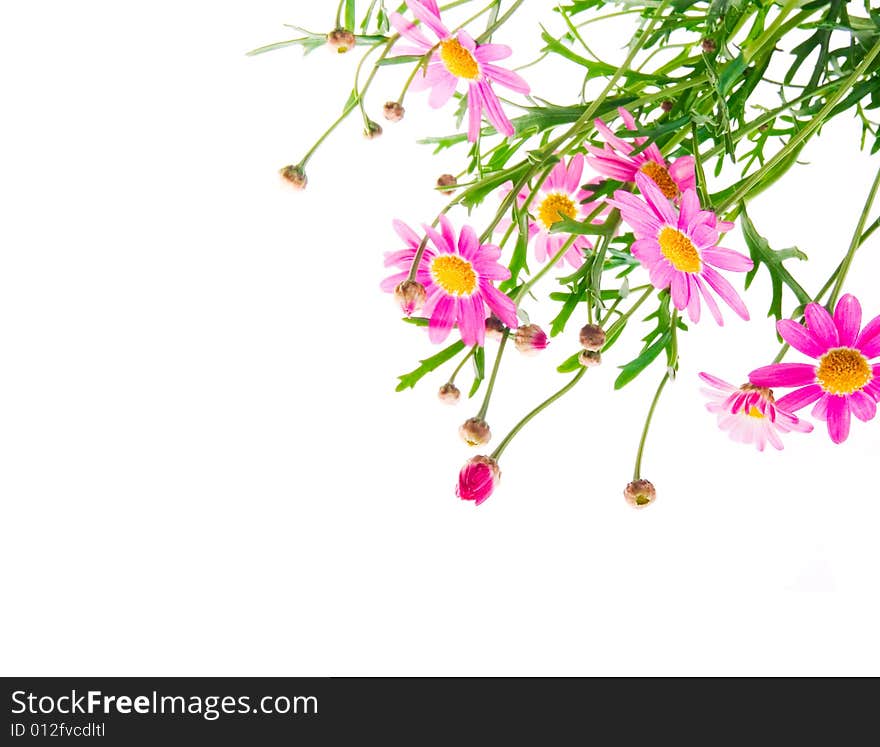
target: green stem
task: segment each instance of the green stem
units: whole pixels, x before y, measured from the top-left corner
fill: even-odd
[[[335,24],[335,28],[340,29],[342,26],[342,16],[345,0],[340,0],[337,8]],[[353,29],[349,30],[353,32]]]
[[[587,368],[583,367],[569,381],[569,382],[531,411],[516,424],[491,454],[491,458],[498,460],[505,449],[527,423],[538,414],[554,402],[563,396],[577,384],[587,371]]]
[[[476,417],[484,421],[485,419],[494,387],[499,369],[502,356],[511,331],[507,328],[502,334],[502,338],[500,342],[497,354],[482,405]]]
[[[704,210],[712,210],[702,159],[699,150],[699,143],[696,122],[691,121],[691,127],[693,142],[692,152],[694,159],[698,194],[699,196],[701,205]]]
[[[550,271],[569,249],[576,239],[578,235],[572,234],[555,254],[544,265],[541,270],[524,283],[513,299],[514,304],[518,305],[520,301],[533,286]]]
[[[454,384],[455,379],[468,360],[470,360],[474,355],[478,346],[474,345],[469,351],[462,359],[456,367],[449,378],[447,383]]]
[[[606,331],[606,335],[609,340],[613,340],[619,327],[626,324],[628,320],[643,303],[652,295],[655,289],[652,285],[646,289],[642,295],[630,309],[613,323]]]
[[[842,291],[845,280],[849,271],[855,254],[860,244],[866,222],[880,184],[880,169],[878,169],[862,211],[847,252],[845,256],[835,284],[827,304],[828,309],[833,313],[835,305]]]
[[[635,462],[633,477],[633,481],[641,479],[641,465],[646,441],[653,415],[663,390],[670,377],[668,371],[661,380],[651,404],[646,418],[639,445]]]
[[[482,33],[475,41],[479,44],[486,43],[494,32],[508,20],[524,1],[525,0],[515,0],[511,7]]]

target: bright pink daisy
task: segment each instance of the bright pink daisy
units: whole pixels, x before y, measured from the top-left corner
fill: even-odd
[[[636,174],[641,173],[650,178],[667,198],[674,199],[687,190],[696,188],[694,161],[692,156],[680,157],[670,164],[663,157],[656,143],[652,143],[638,153],[633,155],[634,145],[623,140],[614,134],[602,120],[597,118],[595,122],[596,129],[604,136],[606,142],[602,149],[587,144],[588,150],[592,156],[589,160],[594,169],[598,172],[613,179],[626,182],[635,182]],[[628,130],[636,130],[636,124],[632,114],[620,106],[618,111]],[[633,140],[635,146],[643,145],[648,138],[638,137]]]
[[[763,451],[767,443],[779,450],[783,449],[783,443],[779,435],[793,431],[807,433],[813,431],[813,426],[780,408],[775,401],[772,390],[748,384],[739,387],[706,373],[699,373],[700,378],[710,387],[700,390],[711,400],[705,405],[709,411],[717,414],[717,421],[720,429],[729,433],[731,440],[743,443],[753,443],[759,451]]]
[[[583,222],[600,204],[590,201],[590,193],[580,187],[585,159],[583,155],[577,154],[566,164],[564,159],[557,163],[530,203],[530,211],[533,216],[528,223],[529,239],[535,238],[534,253],[537,261],[543,263],[555,255],[570,236],[563,233],[550,233],[550,227],[566,217]],[[582,265],[585,251],[593,248],[586,236],[579,235],[563,258],[576,269]],[[524,187],[517,196],[517,204],[522,208],[530,193],[529,188]],[[509,181],[498,190],[502,199],[509,193],[513,185]],[[509,218],[499,222],[499,229],[506,230],[511,222]],[[563,262],[561,258],[556,266],[562,266]]]
[[[415,17],[439,38],[439,44],[432,43],[417,26],[396,12],[389,15],[393,27],[414,46],[394,47],[400,53],[423,55],[434,50],[423,75],[416,77],[411,86],[413,90],[431,89],[429,105],[434,108],[443,107],[455,93],[460,79],[467,83],[467,103],[469,115],[468,140],[475,143],[478,138],[483,110],[496,130],[508,137],[514,135],[514,128],[504,112],[491,84],[496,83],[519,93],[529,94],[529,86],[520,75],[490,63],[509,57],[512,53],[510,47],[497,44],[478,44],[464,29],[454,35],[443,25],[436,0],[406,0],[406,4]]]
[[[865,422],[875,417],[880,396],[880,363],[870,361],[880,355],[880,316],[875,317],[860,331],[862,316],[861,306],[854,296],[847,294],[839,300],[833,318],[823,306],[812,302],[805,308],[805,326],[788,319],[777,322],[777,331],[789,345],[804,354],[818,360],[818,364],[796,363],[776,363],[754,370],[749,377],[751,383],[760,386],[799,387],[780,399],[777,405],[793,413],[813,403],[812,416],[825,421],[832,441],[842,443],[848,437],[852,415]]]
[[[440,215],[440,232],[429,226],[424,226],[429,240],[422,255],[415,279],[425,287],[427,298],[422,313],[429,318],[429,336],[432,342],[439,343],[445,340],[453,326],[457,325],[463,342],[468,346],[484,344],[487,307],[509,327],[515,328],[519,325],[513,301],[494,286],[493,281],[510,279],[510,270],[497,262],[502,250],[493,244],[481,244],[471,226],[463,226],[457,239],[452,224],[445,215]],[[390,292],[407,277],[421,240],[415,232],[400,221],[394,221],[395,230],[407,245],[406,249],[386,254],[385,266],[396,266],[403,271],[386,278],[381,285],[383,290]]]
[[[496,461],[490,457],[482,456],[475,456],[468,461],[460,471],[458,485],[455,493],[463,500],[473,500],[478,506],[490,497],[500,478],[500,471]]]
[[[751,259],[735,251],[717,246],[719,230],[727,231],[733,224],[718,221],[713,212],[702,210],[695,189],[687,189],[682,193],[680,210],[676,208],[652,181],[641,172],[634,177],[644,200],[624,190],[617,190],[609,203],[619,209],[623,218],[632,228],[636,238],[631,247],[631,252],[649,272],[650,281],[658,289],[669,288],[673,303],[678,310],[687,309],[690,319],[696,323],[701,313],[701,296],[718,324],[723,325],[721,313],[709,289],[714,290],[744,321],[750,318],[743,302],[729,282],[717,272],[715,268],[745,273],[754,266]]]

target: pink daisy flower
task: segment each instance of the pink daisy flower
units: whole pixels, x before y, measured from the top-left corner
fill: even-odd
[[[650,281],[658,289],[669,288],[673,303],[678,310],[687,309],[690,319],[695,323],[699,321],[701,310],[701,296],[718,324],[724,325],[717,303],[708,290],[713,289],[744,321],[750,319],[745,305],[729,282],[717,272],[715,268],[745,273],[754,266],[751,259],[735,251],[717,246],[720,231],[728,231],[732,223],[718,221],[713,212],[702,210],[695,189],[687,189],[682,193],[680,210],[674,207],[653,181],[640,172],[634,177],[644,200],[624,190],[618,190],[608,203],[618,208],[623,218],[632,228],[636,238],[631,247],[631,252],[649,272]]]
[[[424,225],[429,241],[422,256],[415,279],[425,287],[427,299],[422,313],[429,318],[428,333],[432,342],[439,343],[446,339],[453,326],[457,325],[463,342],[468,346],[484,344],[486,311],[486,306],[506,325],[515,329],[519,325],[513,301],[494,286],[493,281],[509,279],[511,271],[497,262],[502,250],[493,244],[481,244],[470,225],[462,228],[457,240],[453,226],[445,215],[440,215],[440,232]],[[386,278],[381,285],[383,290],[390,292],[407,277],[421,240],[415,232],[400,221],[394,221],[395,230],[407,245],[406,249],[386,254],[385,266],[396,266],[403,271]]]
[[[696,188],[694,160],[692,156],[686,156],[676,159],[671,165],[664,159],[657,145],[653,143],[638,153],[633,154],[634,146],[615,135],[601,119],[594,120],[597,129],[604,137],[606,142],[602,149],[587,144],[587,149],[592,156],[589,160],[594,169],[598,172],[613,179],[630,183],[635,182],[636,174],[641,173],[650,178],[668,199],[675,199],[686,190]],[[635,121],[631,113],[620,106],[618,111],[628,131],[637,129]],[[637,147],[643,144],[648,138],[637,138],[633,141]]]
[[[599,203],[589,201],[590,193],[580,187],[585,160],[583,155],[577,154],[566,164],[563,158],[557,163],[530,203],[530,211],[534,217],[528,221],[529,239],[535,238],[534,253],[537,261],[543,263],[555,255],[570,236],[562,233],[550,234],[550,226],[567,217],[581,222],[598,207]],[[593,248],[586,236],[579,235],[563,257],[575,269],[582,265],[585,251]],[[531,191],[524,186],[517,196],[517,204],[522,208]],[[508,182],[498,191],[502,200],[512,189],[512,182]],[[511,224],[510,218],[499,222],[499,230],[506,230]],[[561,258],[556,266],[564,265]]]
[[[434,50],[423,76],[417,76],[410,87],[414,90],[431,89],[429,105],[434,108],[442,107],[454,95],[460,79],[467,83],[467,103],[469,115],[468,140],[474,142],[478,139],[483,111],[498,132],[508,137],[514,135],[514,128],[504,112],[491,84],[496,83],[519,93],[528,94],[530,89],[523,77],[491,63],[511,56],[512,52],[509,46],[494,44],[478,45],[466,31],[462,30],[454,35],[443,25],[436,0],[406,0],[406,4],[415,17],[439,38],[439,44],[432,43],[417,26],[396,12],[389,15],[390,21],[400,35],[413,45],[394,48],[401,53],[423,55]]]
[[[699,373],[700,378],[710,386],[701,390],[710,400],[706,405],[707,410],[717,414],[718,428],[729,433],[731,440],[743,443],[753,443],[759,451],[763,451],[767,443],[779,450],[783,449],[783,443],[779,435],[793,431],[807,433],[813,430],[812,425],[781,409],[776,402],[770,389],[747,384],[737,387],[707,373]]]
[[[804,354],[818,360],[818,364],[796,363],[776,363],[754,370],[748,378],[756,386],[798,387],[778,401],[777,405],[791,412],[795,412],[813,403],[812,417],[826,421],[828,432],[833,442],[842,443],[848,437],[852,415],[866,423],[875,417],[880,396],[880,363],[870,361],[880,355],[880,316],[874,318],[860,332],[862,309],[856,297],[846,294],[839,300],[833,318],[823,306],[812,302],[805,309],[805,326],[788,319],[777,322],[777,331],[789,345]]]

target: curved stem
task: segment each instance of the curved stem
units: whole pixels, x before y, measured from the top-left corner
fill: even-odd
[[[502,336],[492,371],[482,405],[476,417],[480,419],[485,420],[494,387],[499,369],[502,356],[511,331],[507,328],[502,334]]]
[[[584,375],[588,369],[583,366],[568,383],[532,410],[515,425],[491,454],[491,458],[498,460],[505,449],[527,423],[538,414],[545,409],[551,404],[563,396],[577,384]]]
[[[468,360],[470,360],[474,355],[478,346],[474,345],[469,351],[462,359],[456,367],[449,378],[447,383],[454,384],[455,379]]]
[[[663,390],[670,377],[668,371],[663,377],[653,399],[646,418],[639,445],[636,458],[633,476],[634,481],[640,479],[641,475],[641,465],[647,437],[654,412]]]

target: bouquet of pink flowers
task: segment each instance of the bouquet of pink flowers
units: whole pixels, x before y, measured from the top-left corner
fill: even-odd
[[[341,0],[329,34],[299,30],[302,36],[254,50],[254,54],[297,44],[308,52],[326,44],[343,54],[365,47],[344,112],[300,161],[280,169],[283,179],[298,190],[306,188],[308,160],[342,120],[359,111],[367,138],[380,136],[382,128],[368,113],[368,96],[378,75],[390,64],[411,68],[400,96],[380,107],[388,123],[402,120],[406,106],[449,107],[463,131],[425,140],[440,150],[462,145],[466,150],[460,173],[440,176],[436,189],[450,198],[438,215],[428,206],[421,226],[392,221],[400,243],[384,257],[392,271],[380,285],[397,300],[406,324],[423,327],[427,345],[445,345],[400,379],[399,391],[448,364],[438,389],[440,401],[456,405],[462,397],[456,382],[469,362],[473,373],[468,397],[482,393],[482,405],[459,427],[462,440],[487,452],[473,457],[460,469],[457,496],[480,505],[498,485],[504,451],[528,422],[577,385],[641,316],[652,325],[636,357],[623,363],[613,387],[619,390],[659,362],[658,384],[638,440],[633,478],[623,491],[629,504],[640,509],[655,501],[655,487],[641,475],[644,450],[658,399],[679,368],[679,349],[689,324],[724,324],[725,313],[749,320],[749,309],[735,286],[748,288],[758,272],[768,273],[772,285],[767,311],[775,319],[781,347],[773,362],[755,360],[750,370],[700,374],[708,409],[734,441],[782,450],[784,436],[810,433],[820,421],[834,444],[845,442],[854,419],[867,423],[875,418],[880,390],[880,306],[870,298],[866,323],[861,302],[843,290],[856,252],[880,224],[871,218],[880,172],[868,188],[863,209],[840,262],[822,287],[808,292],[795,277],[794,264],[807,258],[797,249],[773,249],[748,217],[748,204],[796,164],[802,148],[832,118],[846,113],[861,120],[863,150],[880,151],[880,127],[870,116],[880,104],[880,13],[866,2],[861,14],[841,0],[566,0],[552,10],[568,30],[555,37],[541,26],[535,60],[514,71],[502,63],[513,54],[502,35],[524,0],[454,1],[441,8],[435,0],[410,0],[392,9],[382,0]],[[571,347],[557,371],[567,379],[495,444],[486,415],[510,342],[520,354],[538,354],[560,335]],[[549,56],[564,60],[581,92],[572,104],[554,105],[541,98],[540,64]],[[594,55],[588,41],[607,20],[628,15],[634,24],[620,62],[612,64]],[[548,331],[531,322],[527,308],[540,290],[558,307]],[[469,212],[484,202],[496,207],[487,225],[471,226]],[[724,247],[726,235],[740,230],[749,255]],[[711,192],[706,173],[731,181],[727,187]],[[769,95],[777,99],[774,107],[752,103]],[[783,363],[792,348],[802,359]]]

